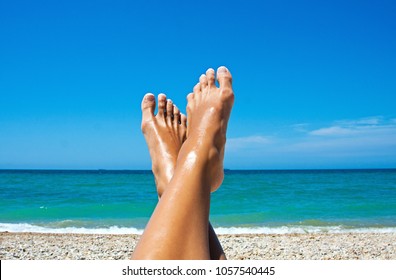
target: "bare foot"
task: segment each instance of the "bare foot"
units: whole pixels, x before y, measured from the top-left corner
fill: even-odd
[[[193,143],[187,159],[193,161],[197,158],[205,158],[205,173],[212,192],[218,189],[222,182],[224,177],[223,161],[226,138],[226,132],[227,126],[234,100],[234,95],[232,87],[232,78],[231,74],[226,67],[223,66],[218,68],[216,77],[219,83],[219,87],[216,87],[215,80],[215,71],[212,69],[208,69],[205,74],[201,75],[198,84],[194,87],[193,92],[188,95],[187,115],[188,129],[187,133],[188,137],[186,142]]]
[[[158,98],[159,107],[157,115],[154,117],[155,98],[152,94],[148,94],[143,98],[142,105],[142,110],[143,116],[142,125],[142,129],[149,147],[151,157],[153,160],[153,172],[155,169],[155,178],[158,196],[161,197],[167,185],[173,176],[177,158],[181,145],[186,140],[186,116],[180,113],[176,106],[173,107],[173,119],[174,125],[167,129],[162,129],[167,125],[166,118],[167,112],[172,111],[167,109],[165,113],[163,113],[169,103],[169,108],[172,103],[166,100],[166,95],[159,95]],[[222,247],[213,228],[209,222],[209,246],[211,259],[221,260],[222,259],[225,261],[226,257]],[[165,159],[172,159],[170,160],[164,160],[160,158],[164,153],[170,156]],[[155,133],[154,135],[152,130],[161,131],[161,133]],[[166,145],[159,145],[158,142],[164,142]],[[174,138],[180,141],[169,141]],[[175,127],[177,122],[181,127]],[[155,139],[151,139],[153,135]],[[161,137],[157,139],[155,136]],[[161,172],[162,169],[166,172]]]
[[[223,178],[223,160],[227,126],[234,99],[231,84],[231,75],[225,67],[219,67],[217,74],[217,78],[221,87],[216,87],[214,82],[215,78],[214,71],[210,70],[200,78],[200,82],[188,99],[189,127],[188,137],[181,146],[173,176],[155,209],[134,251],[132,258],[137,259],[210,259],[210,245],[208,223],[210,207],[210,191],[217,189]],[[168,154],[168,149],[154,149],[154,145],[162,145],[170,133],[165,133],[166,137],[158,137],[161,128],[169,126],[165,115],[166,125],[158,125],[163,121],[164,117],[154,116],[153,109],[153,103],[154,97],[150,96],[143,104],[143,129],[154,162],[159,161],[161,157],[155,155],[162,153]],[[153,165],[153,170],[161,171],[161,164],[157,162]],[[157,179],[165,177],[154,173]],[[181,138],[173,137],[180,143]],[[162,139],[159,141],[151,139]],[[173,130],[172,134],[176,134]]]
[[[156,183],[158,195],[161,196],[165,187],[169,182],[173,176],[178,154],[181,147],[186,138],[186,116],[180,113],[180,110],[174,105],[172,101],[163,94],[158,94],[158,110],[157,115],[154,115],[156,102],[153,94],[148,93],[144,97],[141,104],[142,112],[142,121],[141,128],[148,146],[152,162],[152,169]]]

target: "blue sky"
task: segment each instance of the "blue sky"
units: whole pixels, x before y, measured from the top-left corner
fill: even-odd
[[[133,1],[36,1],[2,0],[0,6],[0,168],[131,169],[150,169],[150,160],[140,128],[140,101],[145,92],[166,93],[181,109],[186,107],[185,96],[189,93],[200,75],[209,67],[227,66],[233,74],[236,99],[229,126],[225,166],[232,169],[333,168],[371,168],[396,167],[396,3],[391,1]]]

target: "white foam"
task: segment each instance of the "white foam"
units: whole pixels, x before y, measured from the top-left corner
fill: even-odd
[[[282,226],[280,227],[230,227],[226,228],[222,227],[215,228],[216,234],[276,234],[305,233],[396,233],[396,227],[378,228],[371,227],[363,228],[347,228],[340,226]]]
[[[9,232],[25,232],[48,233],[69,233],[92,234],[142,234],[144,229],[139,229],[131,227],[123,227],[113,226],[106,228],[95,228],[75,227],[53,228],[49,227],[45,227],[24,223],[13,224],[9,223],[0,223],[0,232],[8,231]]]
[[[216,234],[271,234],[310,233],[396,233],[396,227],[391,227],[377,228],[373,227],[359,228],[346,228],[342,226],[283,226],[279,227],[219,227],[215,228]],[[64,227],[60,228],[39,226],[26,223],[19,223],[15,224],[9,223],[0,223],[0,232],[25,232],[48,233],[68,233],[91,234],[142,234],[144,230],[132,227],[122,227],[114,226],[99,228],[73,227]]]

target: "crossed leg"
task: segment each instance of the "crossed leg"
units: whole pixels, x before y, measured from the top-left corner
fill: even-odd
[[[136,259],[204,259],[225,257],[218,239],[209,223],[210,192],[219,186],[223,177],[223,161],[226,129],[234,98],[231,85],[231,75],[225,67],[219,67],[217,74],[217,78],[221,87],[215,87],[215,79],[214,70],[209,69],[205,75],[201,76],[200,81],[188,98],[189,131],[187,140],[185,140],[185,118],[173,104],[163,94],[158,97],[158,114],[154,117],[155,99],[151,94],[146,95],[142,103],[143,116],[142,129],[147,141],[153,162],[153,171],[156,181],[158,192],[161,198],[138,244],[132,257]]]
[[[152,161],[152,169],[156,184],[158,196],[161,198],[165,188],[173,176],[178,154],[182,144],[186,138],[186,123],[187,119],[185,115],[181,113],[177,106],[163,94],[158,94],[158,108],[157,115],[154,114],[156,104],[154,95],[149,93],[145,95],[142,101],[142,131],[145,137],[149,150]],[[211,259],[222,260],[226,259],[225,254],[214,230],[209,222],[209,246]]]

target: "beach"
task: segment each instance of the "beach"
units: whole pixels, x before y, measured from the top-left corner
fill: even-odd
[[[234,260],[247,259],[299,260],[352,259],[396,259],[396,169],[374,170],[285,170],[271,171],[259,170],[227,171],[223,186],[211,196],[210,221],[218,235],[227,257]],[[36,170],[0,170],[0,259],[43,259],[101,260],[129,258],[158,201],[151,171]]]
[[[234,260],[358,260],[396,260],[396,233],[309,233],[305,234],[233,234],[219,235],[219,239],[229,260]],[[62,234],[46,233],[19,233],[1,232],[0,237],[0,260],[124,260],[129,259],[140,236],[128,234],[78,234],[66,233]]]

